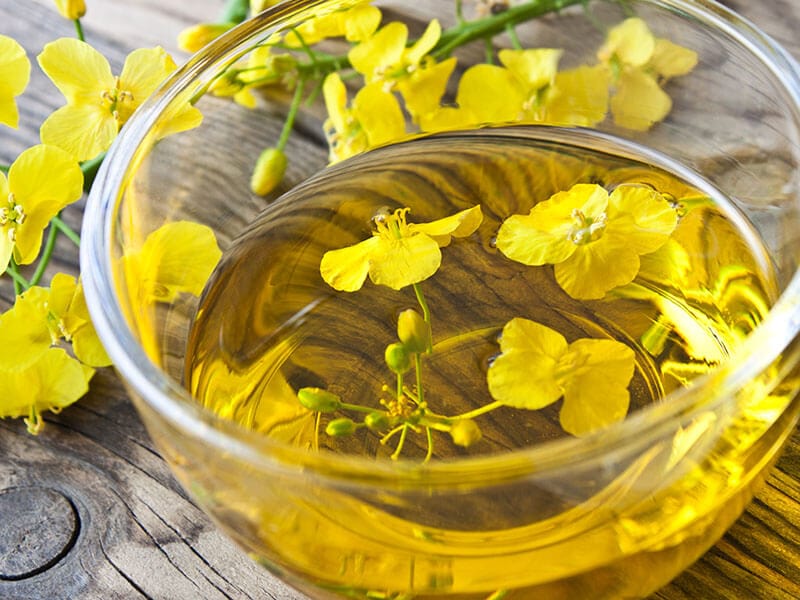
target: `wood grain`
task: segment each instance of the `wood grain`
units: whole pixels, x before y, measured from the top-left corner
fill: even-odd
[[[37,439],[27,434],[21,421],[0,421],[0,515],[16,514],[14,523],[0,520],[0,597],[22,600],[92,598],[236,599],[265,598],[296,600],[303,598],[255,565],[214,527],[176,482],[151,443],[118,378],[110,369],[96,375],[89,396],[59,415],[46,416],[47,427]],[[663,600],[696,599],[787,599],[800,597],[800,432],[795,431],[782,457],[744,515],[712,550],[654,597]],[[118,70],[127,52],[136,47],[160,44],[174,53],[176,35],[185,25],[214,18],[223,3],[218,0],[127,0],[88,0],[89,11],[85,20],[86,34]],[[0,0],[0,33],[17,38],[33,58],[47,41],[74,33],[71,24],[59,18],[49,0]],[[0,162],[8,163],[27,146],[37,143],[40,121],[61,102],[60,96],[36,68],[30,86],[21,103],[21,127],[16,131],[0,127]],[[762,3],[730,0],[726,4],[751,18],[800,57],[800,42],[795,35],[800,19],[800,4],[795,0],[773,0]],[[77,273],[77,250],[67,242],[60,244],[52,268]],[[74,227],[79,225],[82,207],[79,203],[64,216]],[[0,288],[0,302],[10,300],[8,288]]]

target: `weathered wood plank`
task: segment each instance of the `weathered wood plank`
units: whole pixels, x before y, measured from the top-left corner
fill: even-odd
[[[45,432],[38,438],[29,437],[21,422],[0,420],[0,503],[23,499],[42,513],[15,508],[34,536],[43,523],[35,516],[53,517],[49,540],[40,541],[36,552],[21,547],[21,530],[0,524],[0,597],[20,599],[61,598],[268,598],[299,600],[303,598],[260,569],[219,532],[179,486],[152,445],[117,377],[108,369],[97,374],[89,396],[60,415],[48,416]],[[668,600],[703,598],[800,598],[800,432],[795,432],[780,462],[745,514],[710,553],[653,597]],[[174,0],[90,0],[85,26],[88,39],[108,56],[114,68],[119,69],[127,52],[136,47],[161,45],[178,56],[174,38],[185,25],[215,17],[222,5],[222,0]],[[50,0],[0,0],[0,32],[21,40],[32,59],[48,40],[73,34],[72,25],[58,17]],[[38,123],[61,102],[59,94],[36,68],[32,82],[21,103],[22,122],[19,130],[0,129],[0,162],[8,162],[38,139]],[[800,18],[800,4],[794,0],[776,0],[760,3],[732,0],[725,3],[749,16],[800,57],[800,41],[795,37]],[[77,251],[67,242],[58,247],[54,268],[77,273]],[[81,214],[81,204],[67,211],[67,220],[77,227]]]

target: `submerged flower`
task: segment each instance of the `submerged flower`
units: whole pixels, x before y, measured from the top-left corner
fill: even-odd
[[[323,86],[323,93],[329,118],[324,122],[330,148],[330,162],[339,161],[379,145],[398,140],[406,134],[405,121],[398,101],[392,94],[383,90],[380,84],[369,84],[359,90],[353,100],[352,105],[348,107],[346,88],[338,73],[332,73],[326,77]]]
[[[50,115],[41,126],[40,133],[43,142],[61,147],[71,153],[80,161],[90,159],[108,148],[120,129],[138,107],[177,66],[163,48],[139,49],[129,54],[119,76],[114,76],[106,59],[87,43],[75,39],[63,38],[47,44],[38,58],[40,66],[67,100],[67,104]],[[199,111],[187,104],[172,117],[169,131],[175,132],[195,127],[201,118]]]
[[[514,318],[505,325],[500,342],[501,354],[492,362],[487,374],[489,390],[493,398],[506,406],[522,409],[535,410],[543,408],[564,397],[558,419],[566,432],[580,436],[622,420],[627,414],[630,400],[628,386],[634,372],[634,352],[625,344],[612,340],[579,339],[569,344],[560,333],[541,324],[522,318]]]
[[[611,99],[611,111],[617,124],[635,130],[645,130],[664,118],[671,110],[672,102],[669,96],[660,88],[667,79],[689,73],[697,64],[698,58],[695,52],[653,35],[645,21],[639,18],[629,18],[610,30],[605,43],[598,51],[598,59],[610,69],[617,89]]]
[[[42,241],[42,234],[52,218],[64,207],[80,198],[82,194],[83,175],[77,162],[66,152],[54,146],[38,145],[24,151],[9,168],[8,179],[0,172],[0,269],[5,270],[13,256],[18,264],[30,264],[38,256]]]
[[[609,289],[632,282],[640,268],[640,255],[655,251],[667,242],[677,223],[677,213],[663,195],[649,187],[636,185],[619,185],[610,195],[603,187],[593,184],[577,184],[567,191],[560,192],[533,207],[528,215],[512,215],[502,224],[497,237],[497,247],[509,258],[527,265],[554,264],[556,281],[573,298],[600,299]]]
[[[448,245],[452,237],[465,237],[472,234],[482,222],[481,206],[477,205],[450,216],[427,223],[407,223],[406,218],[409,209],[403,208],[375,220],[376,228],[371,238],[345,248],[329,251],[324,254],[320,266],[321,275],[326,283],[337,290],[352,292],[361,288],[367,276],[376,284],[388,286],[396,290],[425,280],[437,271],[441,263],[441,248]]]
[[[18,126],[19,116],[15,98],[25,90],[30,78],[30,64],[26,56],[24,48],[12,38],[0,34],[0,123],[16,128]]]

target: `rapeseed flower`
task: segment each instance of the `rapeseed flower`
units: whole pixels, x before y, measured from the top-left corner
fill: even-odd
[[[19,115],[16,103],[14,98],[23,93],[29,81],[30,75],[30,63],[27,58],[24,48],[12,38],[0,34],[0,122],[13,128],[17,128],[19,120]]]
[[[553,264],[557,282],[572,298],[597,299],[615,287],[629,283],[636,277],[640,267],[640,255],[654,252],[667,242],[677,223],[676,211],[663,195],[649,187],[629,184],[617,186],[610,195],[602,186],[592,184],[577,184],[567,191],[560,192],[534,206],[528,215],[514,215],[505,220],[497,234],[497,248],[509,258],[527,265]]]
[[[361,288],[368,275],[375,284],[384,285],[396,290],[425,280],[437,271],[441,263],[441,247],[447,246],[453,237],[465,237],[471,235],[478,227],[483,219],[480,206],[476,206],[428,223],[408,223],[406,217],[409,209],[403,208],[375,219],[375,229],[371,238],[351,246],[326,252],[323,256],[320,266],[321,275],[326,283],[337,290],[351,292]]]
[[[634,372],[634,352],[625,344],[612,340],[580,339],[568,343],[560,333],[541,324],[522,318],[514,318],[504,326],[500,343],[501,353],[491,364],[487,373],[487,380],[491,396],[503,405],[520,409],[537,410],[550,405],[563,397],[559,420],[565,432],[581,436],[624,419],[628,411],[630,398],[627,388]]]

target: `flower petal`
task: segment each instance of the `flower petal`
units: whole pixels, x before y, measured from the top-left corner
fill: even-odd
[[[563,384],[565,389],[563,405],[559,416],[561,424],[565,431],[577,436],[585,435],[624,419],[628,411],[630,396],[627,388],[633,375],[635,360],[634,351],[624,344],[613,340],[580,339],[570,344],[569,349],[562,360],[562,364],[577,364],[576,368],[570,370]]]
[[[87,103],[98,104],[104,91],[112,90],[116,85],[108,62],[102,54],[85,42],[72,38],[61,38],[45,45],[43,50],[37,57],[40,67],[64,96],[68,103]]]
[[[353,101],[353,112],[366,134],[369,146],[373,147],[397,140],[405,135],[405,119],[399,104],[394,95],[383,90],[382,85],[377,82],[363,87],[356,95]]]
[[[368,39],[378,29],[382,17],[380,9],[369,4],[360,4],[346,11],[343,16],[345,36],[346,40],[350,42],[359,42]]]
[[[395,21],[389,23],[379,30],[375,35],[353,47],[348,53],[348,57],[353,68],[364,76],[367,82],[371,82],[381,78],[382,72],[393,67],[399,67],[404,52],[408,34],[407,26],[403,22]]]
[[[375,284],[384,285],[396,290],[425,280],[437,271],[441,263],[441,252],[436,241],[427,235],[421,234],[413,234],[408,237],[397,239],[378,237],[379,242],[372,253],[369,268],[369,277]]]
[[[372,237],[368,239],[351,246],[326,252],[323,256],[320,265],[320,270],[323,280],[334,289],[342,291],[353,292],[361,288],[369,272],[371,256],[379,242],[379,238]]]
[[[519,118],[522,105],[526,98],[518,82],[509,70],[495,65],[485,64],[477,64],[467,69],[461,77],[457,93],[456,100],[460,107],[470,111],[475,117],[478,123],[495,123],[512,122]]]
[[[119,80],[120,89],[130,93],[133,97],[131,106],[127,114],[122,116],[120,120],[124,123],[136,107],[140,105],[177,67],[170,55],[161,47],[143,48],[135,50],[128,55],[125,61]],[[119,103],[123,106],[127,103]]]
[[[0,364],[4,370],[12,370],[24,368],[37,359],[51,345],[52,341],[46,318],[47,314],[44,304],[46,293],[41,287],[34,287],[22,295],[17,297],[14,306],[0,316]]]
[[[533,410],[542,408],[556,401],[562,395],[563,391],[557,379],[556,368],[561,357],[567,350],[567,342],[558,332],[538,323],[522,318],[514,318],[505,325],[501,339],[501,355],[494,360],[488,369],[487,378],[490,393],[494,399],[507,406]]]
[[[646,64],[652,56],[655,48],[655,38],[644,20],[640,18],[635,17],[627,19],[609,31],[605,44],[599,49],[597,54],[599,59],[604,62],[608,62],[615,57],[624,64],[634,67],[640,67]]]
[[[610,102],[611,111],[616,124],[637,131],[646,131],[654,124],[664,119],[670,111],[672,106],[671,98],[660,88],[656,80],[645,72],[636,70],[626,70],[620,75],[617,90]]]
[[[328,115],[335,130],[340,133],[346,131],[347,127],[346,117],[347,95],[346,88],[338,72],[334,72],[326,76],[323,85],[323,95]]]
[[[560,72],[555,76],[553,85],[547,91],[542,121],[554,125],[591,127],[604,120],[608,111],[609,97],[608,88],[610,80],[608,71],[601,66],[582,66]]]
[[[434,48],[441,35],[441,25],[437,19],[432,19],[423,33],[413,45],[405,51],[404,58],[407,65],[418,65],[423,58]]]
[[[552,83],[556,75],[558,62],[564,50],[545,48],[537,48],[535,49],[518,50],[504,49],[499,51],[498,58],[503,65],[529,89],[530,94]]]
[[[548,230],[540,229],[540,221],[537,214],[532,211],[530,215],[513,215],[504,221],[499,230],[496,239],[496,247],[508,258],[526,265],[535,266],[547,264],[556,264],[565,260],[575,252],[577,246],[567,238],[569,224],[558,229]]]
[[[0,122],[14,128],[18,127],[18,110],[14,98],[22,93],[28,84],[30,77],[30,63],[27,58],[24,48],[12,38],[0,34]]]
[[[457,58],[451,57],[439,63],[414,70],[409,76],[402,79],[398,82],[397,87],[403,97],[407,110],[416,119],[434,112],[439,108],[441,100],[446,90],[448,81],[456,65]]]
[[[409,230],[425,234],[433,238],[440,247],[445,247],[450,243],[451,237],[455,237],[459,238],[468,236],[475,232],[480,225],[483,219],[480,204],[467,209],[463,210],[453,215],[427,223],[413,224],[409,224]]]
[[[118,125],[112,114],[105,108],[98,104],[80,104],[63,106],[49,115],[42,124],[40,130],[40,136],[43,143],[48,145],[55,146],[67,151],[79,162],[93,158],[110,147],[118,132]]]
[[[666,39],[660,38],[656,40],[654,52],[648,65],[659,77],[668,78],[684,75],[694,69],[698,62],[698,56],[696,52],[678,45]]]
[[[622,236],[633,247],[637,254],[646,254],[656,250],[666,243],[677,225],[678,218],[676,211],[660,193],[646,186],[630,185],[619,185],[612,193],[609,199],[609,229],[606,234]]]
[[[624,238],[615,240],[606,234],[598,240],[577,246],[575,253],[563,262],[555,265],[555,277],[560,286],[572,297],[578,299],[598,299],[603,297],[606,292],[614,288],[631,282],[637,275],[640,265],[638,254],[625,242]]]

